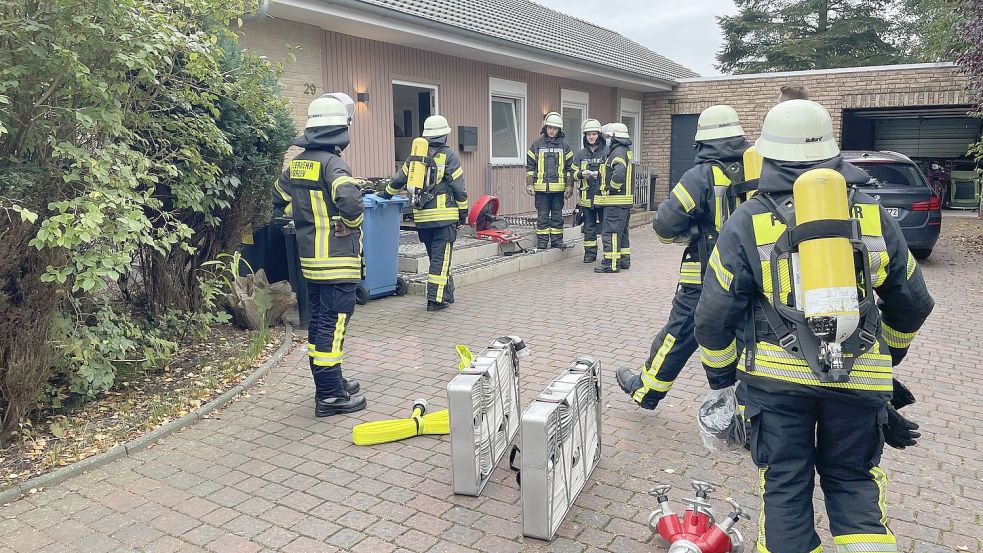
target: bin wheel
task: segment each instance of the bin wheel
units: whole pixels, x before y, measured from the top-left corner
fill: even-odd
[[[359,305],[364,305],[368,303],[369,299],[369,293],[367,289],[363,286],[359,285],[356,289],[356,303]]]
[[[401,277],[397,277],[396,281],[395,296],[403,296],[407,293],[408,289],[408,285],[405,279]]]

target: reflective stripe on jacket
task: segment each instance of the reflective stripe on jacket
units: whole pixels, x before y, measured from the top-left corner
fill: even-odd
[[[559,135],[552,140],[544,134],[532,143],[527,153],[526,167],[527,175],[534,176],[534,191],[539,192],[563,192],[570,172],[574,154],[571,147],[563,137]]]
[[[605,164],[601,166],[601,181],[599,194],[595,199],[595,205],[604,206],[614,205],[621,206],[633,206],[633,196],[632,192],[633,180],[633,154],[627,145],[613,140]]]
[[[463,169],[455,152],[444,144],[431,143],[428,156],[434,161],[429,177],[434,184],[432,188],[434,197],[420,208],[414,208],[414,220],[417,227],[424,228],[433,228],[457,224],[466,220],[469,207],[468,198],[463,177]],[[405,188],[408,178],[408,162],[405,162],[387,187],[386,192],[391,195],[395,195]]]

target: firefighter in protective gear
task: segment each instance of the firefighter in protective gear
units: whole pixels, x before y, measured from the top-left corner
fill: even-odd
[[[600,206],[596,206],[594,201],[600,190],[601,167],[606,161],[606,149],[604,141],[601,135],[601,124],[595,119],[588,119],[583,124],[583,148],[573,157],[573,177],[579,186],[578,208],[583,222],[584,244],[584,263],[594,263],[597,258],[597,242],[599,226],[602,218],[602,210]]]
[[[435,114],[424,121],[423,137],[427,139],[429,148],[423,161],[429,168],[422,190],[417,194],[413,207],[414,219],[420,241],[425,245],[430,262],[427,284],[427,311],[437,311],[443,309],[454,303],[454,282],[450,271],[453,246],[457,236],[457,228],[466,223],[469,206],[460,160],[452,148],[448,147],[447,142],[451,129],[445,117]],[[407,186],[410,160],[406,160],[382,195],[387,198],[398,193]]]
[[[537,210],[536,241],[538,249],[544,249],[548,247],[563,248],[563,220],[562,211],[564,200],[572,195],[571,167],[574,154],[564,135],[562,117],[557,112],[550,112],[544,119],[541,135],[530,147],[527,153],[526,169],[527,179],[527,193],[535,196],[535,205]]]
[[[602,233],[603,258],[600,266],[595,268],[596,273],[617,273],[620,269],[630,269],[630,247],[628,235],[628,227],[631,208],[633,204],[632,186],[633,180],[633,154],[630,148],[632,144],[627,126],[621,123],[610,123],[611,139],[605,163],[601,167],[601,179],[599,195],[595,197],[594,205],[603,208]]]
[[[741,168],[743,158],[750,145],[747,141],[736,111],[728,105],[715,105],[703,111],[699,117],[696,138],[696,164],[683,175],[666,200],[661,203],[653,226],[660,241],[667,243],[678,241],[687,243],[681,262],[677,289],[668,321],[652,342],[648,359],[637,376],[627,368],[619,368],[616,375],[620,387],[642,408],[655,409],[659,401],[666,396],[684,365],[697,349],[693,319],[710,253],[721,228],[736,207],[746,186]]]
[[[366,407],[366,399],[357,393],[360,387],[357,381],[343,379],[342,368],[345,333],[356,306],[356,287],[362,278],[361,229],[363,218],[362,193],[340,153],[349,145],[349,114],[343,102],[333,96],[323,96],[311,102],[304,134],[292,143],[304,150],[287,165],[273,191],[274,208],[292,217],[295,225],[302,275],[308,282],[310,309],[308,355],[315,386],[315,415],[319,417],[362,410]]]
[[[848,185],[866,184],[869,175],[842,160],[835,140],[831,118],[823,106],[806,100],[790,100],[774,106],[765,118],[756,151],[765,158],[757,194],[733,213],[716,242],[695,316],[695,330],[711,389],[730,387],[740,378],[750,429],[751,455],[757,466],[763,503],[759,523],[758,550],[777,552],[822,551],[821,541],[814,527],[813,499],[815,473],[819,475],[836,552],[898,551],[885,512],[887,476],[879,466],[885,433],[893,433],[890,402],[895,396],[892,367],[900,362],[934,305],[915,260],[908,250],[897,221],[871,197],[855,189],[849,191],[850,224],[795,224],[794,184],[805,172],[822,167],[840,173]],[[814,368],[819,360],[803,353],[813,348],[818,338],[794,315],[798,244],[816,238],[848,235],[854,239],[855,276],[861,303],[859,329],[843,343],[844,354],[854,357],[848,380],[832,383]],[[740,362],[736,345],[742,335],[746,350]],[[877,302],[865,294],[868,289],[876,293]]]

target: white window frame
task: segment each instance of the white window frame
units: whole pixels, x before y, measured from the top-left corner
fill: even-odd
[[[622,98],[621,101],[619,121],[625,116],[635,117],[635,122],[634,129],[629,129],[629,133],[632,137],[633,142],[632,147],[633,156],[636,161],[640,160],[641,147],[642,105],[641,100],[629,98]]]
[[[528,88],[526,83],[490,77],[489,82],[488,111],[489,118],[488,135],[489,158],[492,165],[525,165],[525,152],[523,152],[524,140],[527,134]],[[493,97],[498,97],[516,100],[516,145],[517,157],[493,157],[493,118],[492,109]]]
[[[433,115],[440,115],[439,86],[432,84],[415,82],[393,79],[392,81],[392,85],[410,86],[411,87],[429,89],[433,91]]]
[[[561,89],[561,106],[560,113],[562,119],[562,112],[564,108],[578,109],[582,111],[583,117],[580,124],[582,125],[583,121],[590,117],[589,112],[589,93],[575,90]],[[580,141],[580,137],[572,137],[568,135],[567,138],[568,142],[575,146],[579,145]]]

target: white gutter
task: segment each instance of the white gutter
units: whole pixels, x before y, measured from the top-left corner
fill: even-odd
[[[340,33],[491,63],[642,92],[669,91],[675,86],[675,82],[621,71],[595,63],[576,59],[450,26],[437,22],[354,0],[278,0],[272,5],[271,15],[292,21],[316,26]]]
[[[794,71],[766,73],[723,75],[703,77],[677,79],[677,83],[692,83],[716,81],[754,79],[782,77],[802,77],[818,75],[861,73],[885,71],[932,69],[945,68],[953,68],[958,66],[951,62],[938,62],[934,63],[902,64],[877,66]]]

